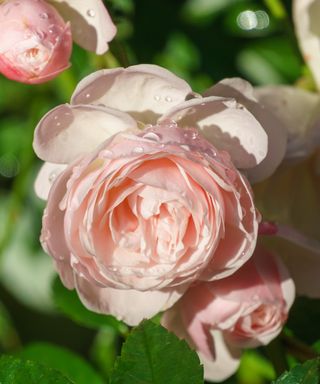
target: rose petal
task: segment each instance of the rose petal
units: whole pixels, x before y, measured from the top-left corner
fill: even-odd
[[[320,2],[317,0],[293,0],[293,18],[295,27],[295,31],[297,36],[300,48],[306,62],[309,66],[313,74],[316,83],[319,89],[320,87],[320,49],[319,45],[320,31],[319,25],[320,9]]]
[[[215,352],[215,359],[213,360],[209,359],[201,353],[198,353],[200,360],[203,365],[204,369],[204,378],[207,380],[218,382],[226,379],[236,372],[240,364],[241,350],[237,348],[232,347],[226,343],[222,332],[216,330],[210,332],[213,339],[214,346]]]
[[[180,127],[193,127],[199,129],[206,138],[217,148],[221,150],[226,150],[230,155],[235,165],[240,168],[250,168],[260,163],[266,157],[268,144],[266,133],[259,123],[251,113],[240,104],[233,99],[229,99],[211,96],[213,97],[198,98],[186,101],[168,111],[158,122],[163,122],[167,120],[172,120],[177,122]]]
[[[101,54],[105,53],[109,48],[108,44],[114,37],[116,33],[116,29],[106,8],[101,0],[49,0],[58,10],[64,18],[66,20],[71,22],[72,34],[75,42],[85,49]]]
[[[265,86],[256,88],[255,93],[260,102],[279,119],[285,128],[288,134],[288,142],[286,152],[286,158],[304,157],[311,153],[316,147],[320,145],[320,116],[319,111],[320,103],[320,99],[319,95],[298,88],[287,86]]]
[[[287,132],[281,121],[276,118],[273,114],[273,110],[266,109],[261,106],[255,97],[253,88],[250,83],[240,78],[231,78],[223,80],[209,89],[203,94],[206,96],[213,96],[232,97],[247,108],[260,123],[268,136],[268,149],[267,156],[255,167],[247,171],[246,174],[251,182],[257,182],[270,176],[275,170],[284,158],[287,144]]]
[[[70,252],[66,243],[63,221],[64,221],[64,212],[58,207],[66,192],[66,185],[72,173],[72,167],[65,170],[55,181],[50,191],[50,198],[48,201],[46,209],[43,216],[41,237],[40,239],[43,249],[55,259],[55,263],[61,278],[65,286],[70,289],[74,288],[73,273],[70,263]]]
[[[46,114],[36,127],[33,145],[35,151],[40,158],[46,161],[65,164],[74,160],[80,156],[88,153],[114,134],[126,130],[136,128],[136,122],[127,114],[110,108],[86,105],[73,106],[65,104],[57,107]]]
[[[171,107],[183,101],[192,90],[186,82],[165,69],[155,65],[136,65],[125,69],[121,68],[97,71],[83,79],[78,85],[72,97],[72,104],[101,104],[130,113],[135,118],[146,123],[155,123],[158,118]]]
[[[181,286],[179,290],[147,291],[143,292],[134,290],[121,290],[110,288],[102,288],[90,283],[88,280],[76,275],[76,286],[80,299],[87,308],[99,313],[110,314],[132,326],[138,325],[143,319],[150,318],[158,313],[171,307],[182,295],[180,292]]]
[[[54,181],[65,169],[67,165],[61,164],[57,164],[45,162],[41,168],[37,176],[34,187],[36,193],[38,197],[44,200],[47,200],[50,190]]]

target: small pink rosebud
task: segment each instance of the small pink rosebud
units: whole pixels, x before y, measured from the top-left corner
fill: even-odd
[[[57,10],[43,0],[25,0],[21,1],[11,0],[7,0],[0,4],[0,72],[8,78],[20,82],[32,84],[41,83],[50,80],[69,67],[69,60],[72,50],[72,38],[69,23],[65,23]]]

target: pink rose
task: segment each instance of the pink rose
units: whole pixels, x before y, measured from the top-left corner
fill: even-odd
[[[258,221],[249,185],[233,165],[227,153],[219,151],[199,135],[195,129],[183,130],[172,123],[151,127],[140,133],[119,133],[103,143],[92,153],[77,160],[66,168],[56,180],[50,192],[44,217],[41,240],[44,248],[54,259],[63,282],[69,288],[75,287],[85,305],[94,311],[112,314],[132,325],[173,305],[195,280],[214,280],[230,275],[250,257],[254,249],[257,235]]]
[[[13,80],[32,84],[45,82],[53,78],[69,67],[69,61],[72,49],[72,37],[82,46],[87,49],[102,53],[108,49],[108,43],[113,37],[115,33],[115,28],[106,9],[100,0],[91,0],[82,5],[76,0],[61,1],[57,0],[47,2],[43,0],[25,0],[18,2],[14,0],[6,0],[0,3],[0,32],[1,36],[0,49],[0,73]]]
[[[82,80],[76,88],[70,104],[58,106],[42,118],[35,131],[34,148],[37,155],[45,161],[36,181],[36,190],[39,196],[49,201],[44,215],[42,241],[45,248],[54,259],[64,284],[71,289],[75,287],[86,306],[96,311],[115,315],[130,324],[134,324],[172,306],[195,280],[210,281],[232,275],[252,254],[255,246],[259,219],[254,206],[251,191],[245,178],[236,168],[247,171],[259,166],[268,153],[268,134],[251,111],[231,97],[210,96],[204,97],[194,94],[188,84],[165,69],[152,65],[139,65],[130,67],[99,71]]]
[[[267,344],[279,334],[287,318],[289,310],[294,300],[295,291],[293,282],[281,261],[266,250],[258,247],[254,255],[243,267],[230,277],[208,283],[202,283],[190,288],[178,303],[163,315],[162,324],[182,338],[186,339],[192,347],[196,349],[204,366],[205,379],[215,381],[221,381],[232,375],[238,368],[240,362],[241,348],[254,348],[258,346]]]

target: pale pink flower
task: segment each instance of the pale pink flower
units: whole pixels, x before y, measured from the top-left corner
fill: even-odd
[[[320,47],[319,43],[320,35],[319,25],[320,9],[320,0],[293,0],[293,19],[296,33],[299,45],[305,61],[309,67],[313,75],[317,88],[320,89]]]
[[[256,243],[258,221],[249,186],[237,167],[246,172],[258,167],[268,153],[268,132],[245,106],[231,97],[212,96],[204,97],[194,94],[188,84],[165,69],[152,65],[138,65],[133,67],[99,71],[82,80],[75,91],[70,104],[60,105],[48,113],[40,122],[35,131],[34,148],[38,156],[46,161],[36,181],[36,192],[48,201],[42,238],[43,245],[54,258],[64,284],[70,288],[76,287],[85,305],[96,311],[113,314],[131,324],[136,324],[141,320],[171,306],[196,279],[213,280],[230,275],[251,256]]]
[[[10,79],[30,84],[41,83],[52,79],[70,66],[69,61],[72,49],[72,38],[84,48],[102,53],[108,49],[108,43],[114,36],[116,30],[101,0],[81,1],[70,0],[62,1],[27,0],[20,1],[12,0],[6,0],[0,3],[0,32],[1,36],[0,47],[0,72]]]
[[[267,344],[279,334],[287,318],[289,310],[294,300],[295,294],[294,284],[281,260],[259,246],[251,259],[233,275],[224,279],[208,283],[202,283],[190,288],[178,303],[164,314],[162,324],[182,338],[186,339],[197,352],[204,367],[205,379],[212,381],[221,381],[232,375],[237,369],[240,363],[241,349],[246,348],[254,348],[258,346]]]
[[[251,255],[254,249],[257,235],[258,222],[249,185],[236,169],[225,152],[220,152],[205,140],[194,130],[185,130],[172,125],[158,125],[137,134],[126,132],[113,136],[92,153],[71,164],[58,178],[51,189],[43,222],[42,243],[47,252],[54,257],[60,276],[69,288],[75,287],[85,305],[95,311],[112,314],[132,325],[173,305],[193,281],[219,279],[229,275],[241,266]]]

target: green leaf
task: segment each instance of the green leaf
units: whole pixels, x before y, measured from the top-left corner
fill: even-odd
[[[3,384],[75,384],[63,375],[63,374],[56,370],[47,367],[37,362],[19,359],[11,356],[2,356],[0,359],[0,383]]]
[[[140,325],[134,329],[127,339],[123,346],[121,356],[117,359],[114,370],[111,376],[110,384],[121,384],[125,383],[136,384],[184,384],[189,383],[196,384],[203,383],[203,370],[196,353],[190,349],[184,340],[180,340],[173,334],[169,332],[161,326],[155,324],[151,321],[145,321]]]
[[[54,280],[53,287],[53,298],[55,303],[60,310],[66,315],[76,322],[80,324],[94,329],[99,328],[106,326],[112,327],[122,334],[126,334],[128,330],[127,326],[113,317],[92,312],[85,308],[81,302],[75,290],[69,290],[64,287],[58,277]]]
[[[64,348],[59,347],[48,343],[33,343],[26,347],[18,356],[22,358],[39,362],[47,366],[58,370],[71,380],[77,384],[103,384],[103,380],[86,361],[82,358]]]
[[[273,384],[320,384],[320,358],[316,359],[307,361],[303,364],[300,364],[296,366],[288,372],[283,373],[276,381],[273,381]]]

